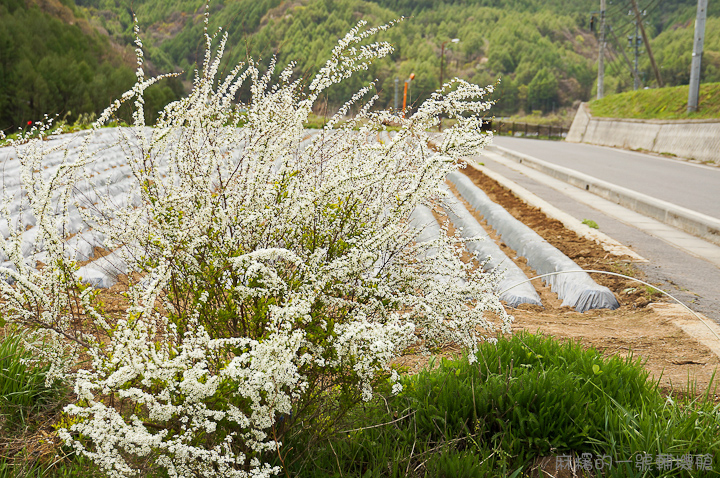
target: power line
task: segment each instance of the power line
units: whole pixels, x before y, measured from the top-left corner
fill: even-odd
[[[659,88],[664,86],[664,85],[654,58],[645,30],[640,13],[638,9],[636,0],[630,0],[632,4],[635,17],[640,29],[647,53],[650,59],[652,67],[654,71]]]
[[[621,22],[619,27],[616,27],[616,31],[624,36],[627,32],[623,30],[627,27],[632,26],[634,21],[634,19],[631,14],[628,20],[626,15],[624,15],[625,20]],[[652,0],[650,4],[643,9],[646,13],[648,17],[659,5],[660,0]],[[632,7],[628,3],[628,7],[624,11],[631,11]]]
[[[610,26],[610,31],[615,43],[622,55],[626,63],[629,68],[634,80],[634,90],[638,89],[640,82],[639,77],[636,66],[633,67],[625,53],[624,46],[620,44],[619,40],[615,33],[613,28]],[[635,47],[637,53],[637,39]],[[637,66],[637,54],[636,56],[636,64]]]

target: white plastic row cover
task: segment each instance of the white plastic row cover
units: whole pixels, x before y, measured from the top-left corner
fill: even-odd
[[[585,272],[568,272],[582,269],[577,264],[527,226],[515,218],[499,205],[494,202],[463,173],[454,172],[447,176],[466,201],[483,216],[489,225],[494,228],[508,246],[516,251],[518,255],[526,257],[529,266],[535,270],[539,275],[557,272],[561,273],[545,277],[545,281],[563,302],[563,306],[570,306],[581,312],[599,308],[615,309],[619,307],[619,303],[612,292],[608,288],[599,285]]]
[[[468,210],[450,191],[446,189],[448,195],[443,202],[443,207],[453,223],[465,239],[479,238],[480,240],[466,242],[466,248],[470,251],[476,253],[485,271],[496,271],[501,273],[501,278],[498,284],[498,292],[505,291],[500,295],[500,299],[506,302],[509,306],[514,308],[521,304],[527,304],[542,305],[540,297],[531,283],[525,282],[528,278],[520,268],[511,260],[507,256],[492,239]]]

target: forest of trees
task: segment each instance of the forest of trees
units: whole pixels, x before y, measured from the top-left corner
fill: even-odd
[[[108,36],[98,33],[71,2],[62,3],[56,0],[46,0],[40,4],[18,0],[0,0],[0,128],[8,134],[43,118],[45,114],[72,123],[82,116],[93,117],[134,84],[135,79],[134,66],[135,59],[130,48],[112,44]],[[148,119],[152,121],[162,106],[182,94],[182,84],[170,81],[148,92]]]
[[[362,74],[328,92],[327,101],[331,106],[342,103],[363,84],[375,79],[381,107],[393,107],[396,77],[401,87],[412,72],[416,75],[410,87],[412,101],[420,101],[440,86],[440,44],[457,37],[461,41],[447,44],[445,51],[445,79],[456,75],[479,84],[497,84],[495,115],[506,115],[537,110],[545,112],[569,106],[593,96],[596,81],[598,44],[597,27],[591,32],[591,13],[599,8],[597,1],[531,0],[216,0],[210,3],[211,27],[222,27],[229,33],[227,65],[253,57],[265,66],[275,54],[280,66],[297,60],[296,75],[309,78],[321,67],[337,40],[362,18],[374,26],[405,16],[405,21],[377,37],[395,45],[395,53]],[[74,117],[82,113],[97,112],[133,83],[132,43],[132,12],[139,18],[150,73],[179,72],[179,80],[163,82],[149,90],[148,118],[190,85],[198,58],[202,58],[204,0],[75,0],[0,0],[0,127],[7,130],[37,119],[43,112]],[[695,10],[694,0],[639,0],[646,28],[666,86],[688,83]],[[628,16],[631,0],[609,2],[607,17],[613,33],[609,35],[605,94],[632,89],[633,79],[620,50],[631,56],[627,37],[634,34],[633,17]],[[706,32],[703,81],[720,81],[720,7],[711,4]],[[646,53],[639,58],[643,86],[657,86]]]

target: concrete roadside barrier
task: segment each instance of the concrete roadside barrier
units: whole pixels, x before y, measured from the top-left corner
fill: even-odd
[[[661,154],[670,154],[683,158],[692,159],[720,164],[720,121],[715,119],[677,120],[662,120],[592,117],[587,103],[581,103],[566,138],[568,142],[584,143],[636,150],[643,150]]]

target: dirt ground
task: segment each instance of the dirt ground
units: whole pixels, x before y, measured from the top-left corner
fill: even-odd
[[[599,274],[591,274],[595,281],[613,291],[622,306],[616,310],[595,310],[580,314],[569,307],[561,307],[561,302],[540,279],[533,282],[545,307],[527,306],[508,310],[515,318],[513,329],[544,333],[562,339],[572,339],[602,350],[607,354],[639,357],[646,361],[646,367],[667,391],[682,392],[696,382],[698,392],[706,390],[716,369],[720,364],[720,339],[708,331],[701,321],[678,304],[671,303],[660,294],[632,280]],[[564,227],[559,221],[549,218],[539,210],[526,204],[492,179],[471,168],[465,168],[464,172],[496,202],[585,269],[605,270],[643,279],[642,275],[627,257],[612,256],[596,243],[581,237]],[[524,258],[516,259],[516,254],[488,230],[506,254],[511,258],[531,277],[537,274],[526,265]],[[483,226],[487,227],[481,216],[468,207]]]

